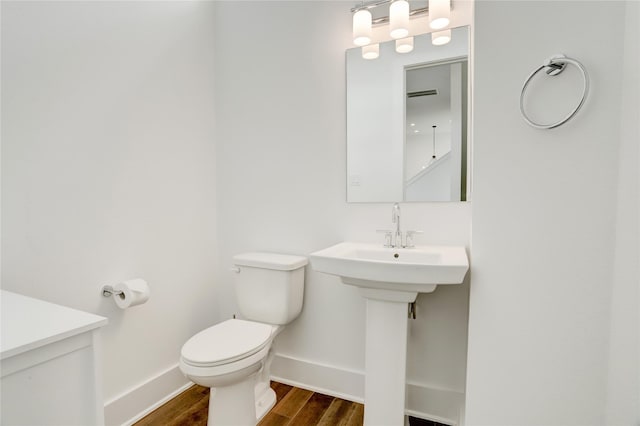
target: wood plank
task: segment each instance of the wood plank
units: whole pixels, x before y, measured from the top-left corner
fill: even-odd
[[[298,388],[293,388],[285,395],[280,403],[272,409],[272,412],[281,415],[290,419],[294,417],[298,412],[307,402],[312,396],[313,392]]]
[[[209,388],[195,385],[181,393],[168,402],[150,413],[134,425],[137,426],[146,426],[166,424],[182,414],[203,399],[208,400]]]
[[[364,417],[364,405],[362,404],[356,404],[354,403],[356,406],[349,419],[347,423],[345,424],[348,426],[361,426],[363,425]]]
[[[343,426],[347,424],[358,404],[353,402],[337,398],[335,398],[318,423],[319,426]]]
[[[307,402],[291,420],[291,425],[297,425],[306,426],[317,425],[320,420],[334,399],[333,397],[317,393],[313,393]]]
[[[410,416],[409,417],[409,425],[412,426],[444,426],[434,421],[425,419],[418,418]]]
[[[271,411],[265,415],[262,420],[258,424],[258,426],[285,426],[289,424],[290,420],[289,418],[278,414]]]
[[[208,397],[202,399],[190,408],[177,417],[172,421],[167,421],[158,423],[158,426],[162,425],[163,426],[207,426],[209,399]]]
[[[270,384],[271,388],[275,391],[276,395],[276,404],[281,401],[284,397],[293,387],[293,386],[288,385],[273,381],[271,381]]]

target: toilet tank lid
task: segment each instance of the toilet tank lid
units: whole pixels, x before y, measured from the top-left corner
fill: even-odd
[[[308,259],[303,256],[270,253],[256,252],[251,252],[237,255],[233,257],[234,264],[237,266],[245,266],[268,269],[289,271],[297,269],[307,265]]]

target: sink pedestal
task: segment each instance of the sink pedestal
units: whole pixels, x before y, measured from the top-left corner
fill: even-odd
[[[404,425],[406,368],[407,338],[408,323],[407,312],[407,303],[414,302],[418,293],[388,292],[384,290],[368,291],[361,290],[366,300],[365,386],[365,403],[364,426],[387,425]],[[393,300],[389,300],[389,295],[385,293],[392,293]],[[384,301],[373,297],[385,297]],[[386,294],[375,294],[381,291]]]

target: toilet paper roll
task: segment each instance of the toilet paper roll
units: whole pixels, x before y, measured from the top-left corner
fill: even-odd
[[[150,298],[150,288],[144,279],[132,279],[119,283],[114,286],[114,291],[117,292],[121,291],[121,294],[114,294],[115,301],[118,307],[122,309],[125,309],[129,307],[139,305],[144,303]]]

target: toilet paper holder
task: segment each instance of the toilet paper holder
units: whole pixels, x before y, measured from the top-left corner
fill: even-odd
[[[146,303],[149,299],[151,291],[147,282],[141,278],[136,278],[134,279],[125,280],[112,285],[103,285],[101,292],[103,297],[107,298],[114,295],[113,300],[119,308],[124,309],[140,305]]]
[[[123,297],[124,293],[124,292],[120,290],[116,290],[110,285],[105,285],[102,289],[102,293],[103,297],[109,297],[113,295],[117,295],[118,296]]]

